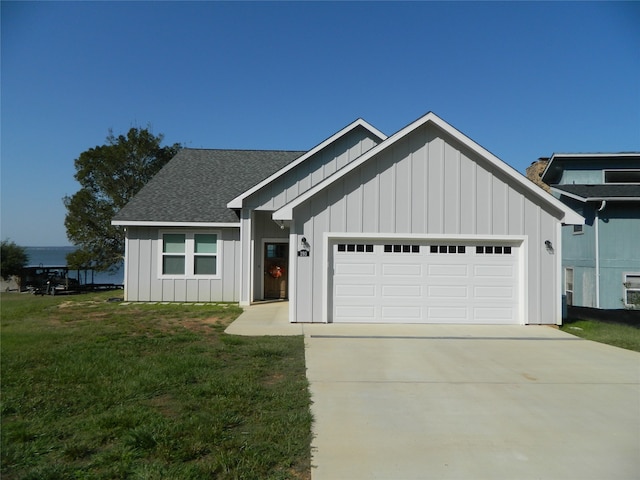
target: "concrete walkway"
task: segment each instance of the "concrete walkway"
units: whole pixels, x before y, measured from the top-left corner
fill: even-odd
[[[306,363],[313,403],[314,427],[312,479],[604,479],[640,479],[640,354],[584,340],[549,327],[525,326],[405,325],[286,325],[286,302],[282,311],[272,304],[251,307],[226,331],[250,335],[252,317],[255,334],[305,334]]]

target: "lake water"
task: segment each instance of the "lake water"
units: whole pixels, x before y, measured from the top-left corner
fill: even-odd
[[[76,250],[76,247],[24,247],[29,258],[26,266],[64,266],[67,264],[66,259],[66,255]],[[121,264],[115,273],[103,272],[94,272],[92,279],[91,272],[87,272],[85,280],[84,272],[80,272],[80,277],[81,283],[107,283],[122,284],[124,279],[124,268]],[[76,271],[70,271],[68,276],[76,278]]]

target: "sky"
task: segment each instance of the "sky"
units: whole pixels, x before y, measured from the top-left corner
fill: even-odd
[[[640,2],[255,2],[0,2],[1,35],[0,237],[23,246],[69,246],[65,230],[63,196],[72,195],[81,188],[74,178],[74,160],[85,150],[105,143],[110,130],[117,135],[137,126],[164,135],[164,144],[178,143],[193,148],[309,150],[359,117],[390,136],[430,110],[520,172],[538,158],[558,153],[640,151]]]

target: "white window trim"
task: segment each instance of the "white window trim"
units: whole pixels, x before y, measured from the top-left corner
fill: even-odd
[[[584,225],[573,225],[572,234],[573,235],[580,235],[584,234]]]
[[[574,295],[575,291],[575,272],[573,267],[565,267],[564,276],[564,293],[567,298],[570,291],[571,295],[571,304],[567,299],[567,305],[573,306]],[[571,281],[572,287],[571,291],[568,286],[568,272],[571,272],[572,282]]]
[[[201,229],[194,230],[190,229],[167,229],[158,231],[157,265],[158,279],[219,279],[222,277],[221,272],[222,245],[221,236],[221,231],[217,230]],[[163,236],[166,234],[185,234],[185,274],[178,275],[176,274],[163,274],[162,270],[164,253],[163,250]],[[216,275],[198,275],[189,272],[194,272],[195,244],[195,234],[216,234]]]
[[[625,272],[622,274],[623,278],[623,302],[626,307],[631,307],[635,305],[627,303],[627,293],[630,291],[635,291],[640,292],[640,288],[628,288],[626,285],[628,281],[627,277],[630,276],[639,276],[640,278],[640,272]]]

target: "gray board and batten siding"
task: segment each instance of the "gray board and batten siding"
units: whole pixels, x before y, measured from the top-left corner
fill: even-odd
[[[251,287],[245,282],[241,295],[241,303],[246,305],[262,298],[262,281],[264,274],[262,260],[262,247],[264,239],[282,238],[284,242],[289,242],[289,228],[281,223],[284,229],[271,219],[271,213],[310,189],[378,144],[383,140],[376,131],[372,131],[358,122],[354,122],[354,127],[349,129],[337,139],[310,151],[308,158],[283,174],[278,176],[244,199],[242,214],[244,240],[243,265],[253,265],[253,281]],[[291,249],[295,252],[296,246],[292,244]],[[249,249],[253,243],[253,250]]]
[[[311,257],[291,257],[296,264],[295,321],[310,322],[331,321],[331,285],[326,284],[331,278],[328,239],[328,232],[362,234],[362,238],[403,237],[427,239],[431,236],[457,238],[494,237],[506,240],[517,239],[523,251],[523,301],[521,323],[555,323],[559,309],[558,287],[559,253],[545,248],[547,238],[558,249],[560,244],[559,223],[563,213],[532,194],[490,162],[431,122],[417,128],[353,169],[331,184],[294,207],[292,230],[297,243],[301,237],[308,238],[312,248]],[[324,290],[325,296],[318,294]]]
[[[126,227],[125,298],[130,301],[179,301],[192,302],[225,301],[236,302],[240,300],[240,222],[237,214],[226,206],[227,202],[289,164],[305,152],[297,151],[273,151],[182,149],[114,218],[115,222]],[[161,233],[169,231],[196,231],[203,228],[218,234],[218,278],[163,278],[159,271],[160,265]]]

